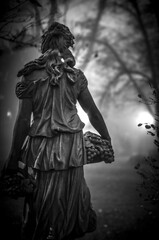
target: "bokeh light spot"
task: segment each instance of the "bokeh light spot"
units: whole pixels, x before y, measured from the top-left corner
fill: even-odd
[[[11,119],[12,115],[11,111],[7,111],[7,114],[6,114],[9,119],[10,117]]]
[[[148,112],[146,111],[142,111],[144,112],[139,112],[136,118],[136,120],[137,124],[142,123],[146,123],[153,124],[154,123],[154,119],[152,115]]]

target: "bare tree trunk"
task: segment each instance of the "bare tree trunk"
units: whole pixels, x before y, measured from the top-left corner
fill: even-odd
[[[81,66],[79,67],[83,70],[85,70],[87,66],[93,51],[94,43],[96,39],[98,27],[103,13],[105,9],[107,0],[99,0],[98,8],[98,12],[95,20],[95,24],[93,25],[91,33],[89,39],[90,37],[90,41],[87,53],[83,62]]]
[[[57,1],[59,0],[50,0],[50,6],[51,4],[50,11],[50,16],[48,24],[48,27],[56,20],[55,17],[58,12],[58,5]]]
[[[142,19],[140,10],[138,4],[139,3],[135,0],[130,0],[131,3],[136,12],[137,19],[142,33],[145,41],[146,49],[147,47],[148,60],[150,67],[152,75],[152,81],[150,83],[152,86],[156,91],[156,100],[157,100],[155,105],[156,111],[157,112],[159,112],[159,101],[158,103],[159,97],[158,77],[159,77],[158,69],[156,69],[154,56],[153,55],[151,44],[150,44],[148,35]]]
[[[153,10],[155,14],[158,26],[159,28],[159,16],[158,5],[156,0],[150,0],[150,1],[152,5]]]
[[[37,39],[40,38],[42,30],[42,27],[40,13],[38,7],[36,5],[32,5],[34,6],[35,14],[35,23],[36,21],[35,28],[35,32],[36,30],[35,35]]]
[[[64,11],[64,20],[63,21],[66,26],[66,18],[69,7],[69,0],[65,0],[64,2],[65,6]]]

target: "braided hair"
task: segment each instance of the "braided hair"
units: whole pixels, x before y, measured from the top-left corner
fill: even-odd
[[[19,71],[17,75],[19,77],[23,75],[27,75],[31,73],[32,71],[41,69],[45,67],[48,68],[49,64],[46,63],[51,60],[52,56],[56,58],[55,62],[59,56],[60,58],[61,57],[68,62],[66,63],[72,68],[75,64],[75,60],[71,52],[68,48],[73,47],[74,41],[73,42],[74,37],[67,26],[57,22],[54,22],[42,36],[41,50],[42,54],[39,58],[29,62],[30,63],[25,64],[24,68]],[[57,49],[60,53],[60,56],[58,52],[57,54]],[[47,72],[50,72],[49,68]],[[54,54],[51,53],[54,52]]]
[[[49,28],[42,36],[41,52],[43,53],[49,49],[58,49],[62,52],[70,47],[73,47],[74,41],[74,37],[70,31],[68,27],[60,23],[56,22],[54,22]]]

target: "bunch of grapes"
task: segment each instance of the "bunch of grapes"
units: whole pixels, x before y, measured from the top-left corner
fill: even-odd
[[[0,179],[0,195],[2,195],[10,197],[16,199],[19,197],[23,197],[27,195],[32,193],[34,189],[34,184],[32,180],[28,178],[26,179],[23,177],[17,174],[10,174]]]
[[[2,180],[1,178],[0,185],[0,193],[6,195],[10,197],[16,198],[16,196],[19,196],[21,191],[21,177],[16,175],[17,174],[12,174],[14,175],[9,175],[5,176]]]
[[[87,163],[95,163],[103,161],[106,163],[110,163],[114,161],[114,153],[111,144],[108,140],[102,139],[101,136],[98,135],[89,131],[84,134],[85,145],[87,157]]]

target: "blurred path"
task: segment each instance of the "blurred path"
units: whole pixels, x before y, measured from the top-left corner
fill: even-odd
[[[126,240],[135,239],[140,237],[140,239],[150,239],[151,235],[151,240],[155,239],[151,230],[151,226],[157,226],[156,215],[156,208],[150,205],[145,203],[139,195],[137,188],[140,183],[141,179],[137,174],[134,168],[133,164],[126,160],[120,159],[116,159],[115,163],[109,164],[101,163],[90,165],[85,167],[85,176],[86,180],[91,192],[93,206],[97,214],[98,220],[98,224],[97,229],[94,233],[86,234],[87,235],[79,240],[103,240],[107,239],[114,240]]]

